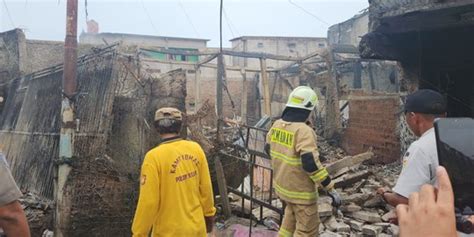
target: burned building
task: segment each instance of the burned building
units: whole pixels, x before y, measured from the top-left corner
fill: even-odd
[[[424,0],[391,1],[381,0],[372,0],[370,4],[370,24],[369,33],[364,36],[360,45],[360,50],[362,57],[372,59],[380,59],[395,60],[401,63],[403,71],[402,91],[411,91],[421,88],[434,89],[445,95],[448,102],[448,116],[461,116],[474,117],[474,82],[472,78],[474,74],[473,59],[474,47],[472,43],[474,39],[474,2],[464,0],[446,1]]]

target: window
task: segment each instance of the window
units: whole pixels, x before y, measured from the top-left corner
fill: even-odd
[[[291,50],[291,48],[296,48],[296,43],[289,43],[288,46]]]
[[[265,45],[261,42],[260,41],[257,45],[257,48],[263,48],[264,46]]]
[[[171,54],[170,53],[169,58],[170,60],[177,61],[196,62],[200,61],[199,60],[199,56],[195,55],[191,55],[185,56],[187,55],[183,55],[175,54],[177,55]],[[168,49],[179,51],[190,51],[195,52],[199,51],[197,49],[181,48],[170,48]]]
[[[321,48],[325,47],[326,46],[325,43],[320,43],[317,45]]]

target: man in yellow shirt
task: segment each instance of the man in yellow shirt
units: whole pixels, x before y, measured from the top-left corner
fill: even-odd
[[[309,127],[306,123],[310,114],[317,103],[317,94],[309,87],[305,86],[301,86],[294,89],[289,98],[281,119],[277,120],[273,125],[267,135],[265,150],[271,156],[275,191],[278,196],[286,205],[284,216],[279,232],[279,237],[313,237],[318,235],[320,221],[319,219],[317,202],[318,196],[318,187],[325,189],[333,200],[333,205],[337,206],[341,205],[341,200],[339,195],[334,188],[334,184],[329,175],[326,169],[319,160],[319,155],[317,145],[317,136],[313,129]]]
[[[176,237],[202,237],[212,230],[215,212],[212,188],[207,159],[200,145],[191,141],[183,140],[179,135],[182,123],[182,113],[174,108],[163,108],[156,111],[155,116],[155,126],[159,133],[162,140],[161,144],[147,153],[142,166],[140,182],[140,194],[132,226],[133,237],[148,237],[151,230],[153,237],[163,236]]]

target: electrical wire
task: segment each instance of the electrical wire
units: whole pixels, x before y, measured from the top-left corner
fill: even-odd
[[[157,35],[159,35],[159,31],[158,30],[155,26],[151,17],[146,8],[143,0],[139,0],[141,1],[141,4],[145,13],[147,16],[152,27],[155,31]]]
[[[323,20],[314,14],[302,7],[293,2],[291,1],[293,0],[288,0],[289,3],[303,11],[314,18],[318,21],[322,23],[327,26],[329,26],[331,25],[327,22]]]
[[[88,2],[89,1],[85,0],[85,10],[86,22],[88,22]]]
[[[239,32],[233,23],[230,19],[230,17],[228,16],[226,11],[224,7],[223,10],[224,16],[226,20],[226,23],[233,37],[234,38],[235,38],[234,29],[238,36],[239,35],[241,34]]]
[[[15,25],[12,18],[8,8],[7,4],[5,0],[2,0],[6,11],[7,13],[7,15],[9,19],[10,23],[13,29],[14,27],[15,29]]]
[[[231,26],[228,19],[225,9],[224,10],[224,16],[226,19],[226,23],[228,27],[228,29],[229,29],[231,33],[233,38],[235,38],[235,36]]]
[[[182,0],[178,0],[178,4],[182,10],[186,17],[189,23],[192,27],[197,37],[200,37],[200,35],[187,12],[184,6],[181,1]]]

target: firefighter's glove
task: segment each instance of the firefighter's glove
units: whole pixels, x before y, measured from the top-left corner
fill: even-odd
[[[331,197],[332,201],[332,206],[336,207],[337,208],[341,206],[342,202],[341,198],[338,192],[333,188],[333,189],[328,190],[328,195]]]

